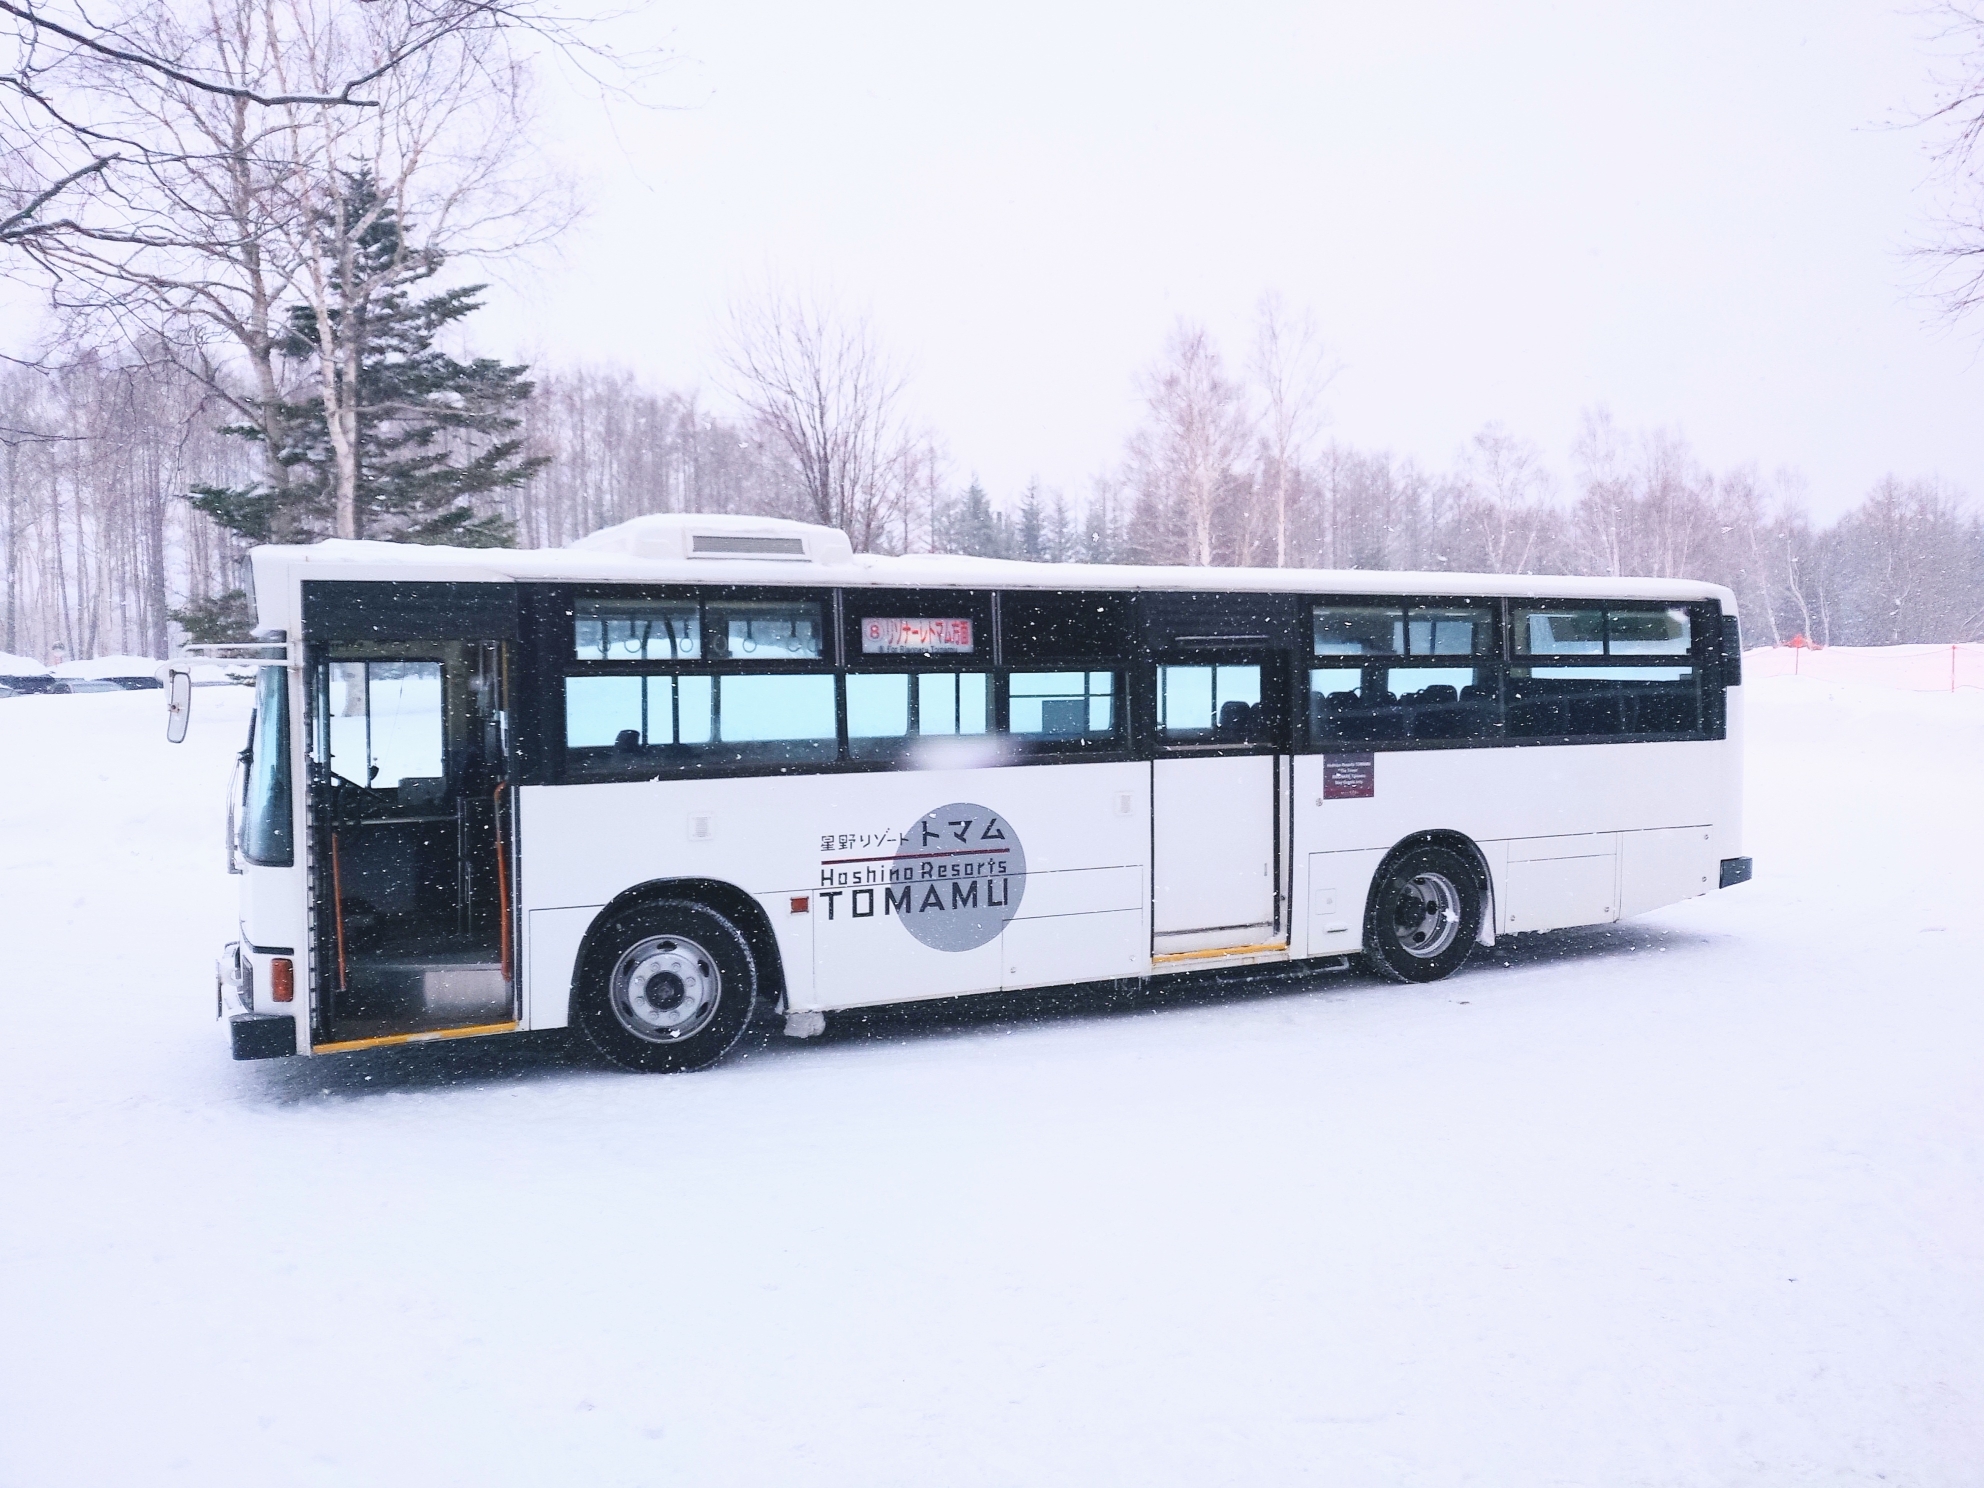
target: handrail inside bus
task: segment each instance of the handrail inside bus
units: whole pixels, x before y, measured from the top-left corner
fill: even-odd
[[[499,949],[501,973],[506,982],[512,981],[512,955],[510,909],[507,890],[507,872],[502,813],[502,799],[508,782],[498,782],[492,795],[499,902]]]
[[[335,832],[331,836],[334,906],[334,922],[338,956],[339,992],[348,990],[345,928],[343,918],[338,836]]]

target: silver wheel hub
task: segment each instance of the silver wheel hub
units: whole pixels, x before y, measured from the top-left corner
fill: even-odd
[[[1417,959],[1433,959],[1450,948],[1459,934],[1462,920],[1461,895],[1454,883],[1442,874],[1429,872],[1396,880],[1391,927],[1401,948]]]
[[[714,960],[699,944],[678,936],[656,936],[639,941],[622,954],[612,976],[612,1003],[617,1018],[628,1031],[648,1041],[667,1042],[688,1038],[707,1026],[717,1009],[722,981]]]

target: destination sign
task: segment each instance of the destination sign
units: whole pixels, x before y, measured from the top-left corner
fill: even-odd
[[[871,617],[861,621],[862,650],[866,654],[919,653],[970,653],[973,649],[973,622],[967,618],[891,618]]]

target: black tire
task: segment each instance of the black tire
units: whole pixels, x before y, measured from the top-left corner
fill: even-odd
[[[1466,855],[1449,847],[1427,843],[1406,848],[1388,859],[1375,878],[1368,904],[1364,941],[1366,960],[1374,971],[1394,981],[1419,983],[1439,980],[1458,969],[1471,953],[1481,926],[1483,887],[1478,868]]]
[[[625,1069],[647,1072],[691,1071],[712,1066],[738,1041],[750,1021],[757,1000],[758,974],[747,940],[729,919],[693,901],[661,901],[622,909],[588,935],[575,994],[575,1019],[591,1044],[609,1061]]]

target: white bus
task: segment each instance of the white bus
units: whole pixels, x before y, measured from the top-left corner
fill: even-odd
[[[1611,921],[1742,881],[1740,651],[1731,592],[1686,581],[1039,565],[948,557],[854,555],[838,531],[760,518],[641,517],[557,551],[477,551],[353,542],[259,548],[250,556],[266,659],[230,828],[230,861],[243,875],[241,930],[219,977],[236,1057],[255,1058],[577,1026],[608,1060],[647,1071],[708,1066],[760,1015],[803,1037],[835,1010],[1006,990],[1127,982],[1273,963],[1368,966],[1393,980],[1434,981],[1500,936]]]

